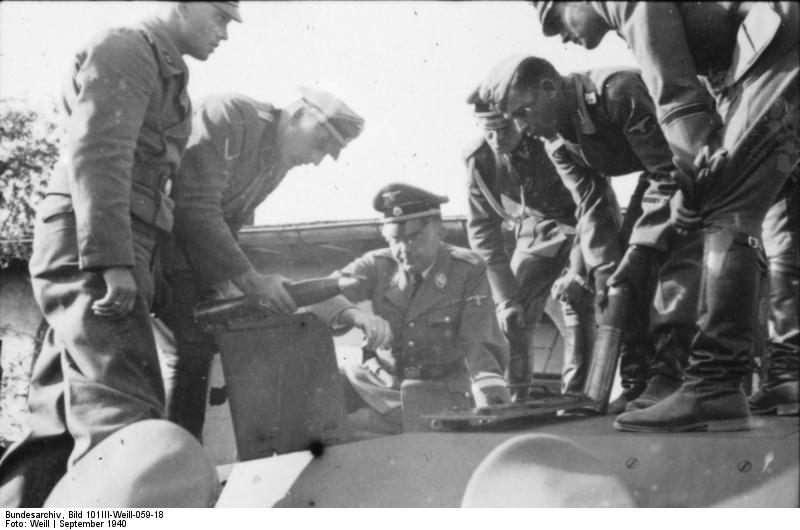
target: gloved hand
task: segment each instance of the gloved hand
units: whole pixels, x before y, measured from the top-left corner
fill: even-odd
[[[693,209],[687,205],[687,200],[683,190],[678,190],[673,196],[670,201],[670,219],[679,234],[685,235],[689,232],[701,228],[702,224],[702,219],[699,210]]]
[[[524,328],[526,324],[524,317],[524,311],[521,304],[517,301],[513,300],[509,300],[498,305],[496,311],[498,322],[503,333],[507,337],[517,329]]]
[[[578,273],[570,269],[565,269],[560,276],[554,283],[551,289],[551,296],[555,299],[573,306],[576,305],[586,292],[592,292],[586,283],[582,276]]]
[[[471,388],[476,408],[481,408],[493,405],[498,405],[510,403],[511,399],[507,381],[499,374],[487,372],[481,372],[474,377]]]
[[[701,221],[699,213],[703,200],[703,192],[708,189],[712,180],[722,173],[727,163],[727,150],[723,148],[713,150],[708,146],[704,146],[698,153],[691,165],[676,157],[672,158],[675,169],[670,175],[678,184],[680,191],[674,195],[671,204],[671,219],[678,233],[685,235],[689,231],[699,228]]]
[[[608,303],[608,281],[616,267],[616,263],[608,263],[596,267],[593,271],[594,285],[595,305],[601,310],[605,309]]]
[[[628,248],[619,265],[614,272],[609,278],[607,282],[608,287],[616,287],[626,280],[639,291],[643,290],[648,278],[660,260],[660,256],[658,251],[652,248],[634,244]]]
[[[357,310],[352,316],[352,325],[362,330],[365,336],[365,343],[364,347],[373,351],[380,348],[390,348],[393,337],[391,327],[387,321],[380,317]]]

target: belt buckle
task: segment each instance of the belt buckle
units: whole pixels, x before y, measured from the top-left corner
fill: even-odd
[[[403,370],[405,380],[406,379],[420,379],[420,368],[416,366],[412,367],[408,367]]]
[[[748,236],[747,240],[748,244],[751,248],[758,249],[760,246],[758,238],[752,236]]]

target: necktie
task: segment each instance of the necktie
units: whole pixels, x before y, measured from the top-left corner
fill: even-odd
[[[412,284],[411,293],[411,298],[413,298],[418,291],[420,286],[424,279],[421,273],[416,272],[411,279]]]

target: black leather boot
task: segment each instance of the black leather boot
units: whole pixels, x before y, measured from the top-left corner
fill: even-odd
[[[759,240],[745,234],[716,229],[705,232],[702,286],[698,317],[698,331],[693,340],[686,377],[681,387],[667,398],[646,409],[630,411],[618,416],[613,426],[620,430],[646,432],[676,432],[690,430],[749,430],[749,411],[742,385],[743,379],[751,373],[750,353],[756,332],[760,276],[764,270],[765,261]]]
[[[590,350],[594,333],[588,326],[580,325],[578,326],[566,326],[564,336],[564,349],[561,388],[562,394],[568,394],[577,395],[582,394],[589,362]]]
[[[759,415],[773,414],[782,415],[797,415],[800,408],[798,401],[798,373],[800,369],[800,320],[797,315],[800,304],[800,273],[796,256],[788,260],[771,260],[769,276],[770,286],[770,317],[771,331],[767,344],[767,367],[765,380],[757,392],[748,399],[751,413]]]
[[[510,355],[508,368],[504,374],[509,383],[512,400],[516,402],[526,399],[530,394],[530,386],[532,382],[533,370],[531,361],[532,329],[529,327],[513,326],[508,335]]]
[[[654,331],[656,351],[650,365],[649,376],[646,387],[639,397],[629,403],[625,409],[626,411],[643,409],[651,406],[669,396],[681,386],[685,372],[694,331],[693,327],[683,326],[675,326]]]
[[[621,345],[619,368],[621,383],[623,390],[621,394],[609,404],[607,413],[616,415],[624,411],[629,403],[637,399],[644,392],[647,382],[648,360],[652,355],[652,346],[648,337],[637,334],[637,335],[624,338]]]

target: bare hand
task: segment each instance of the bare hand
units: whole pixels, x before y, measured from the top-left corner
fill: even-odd
[[[249,299],[263,306],[281,313],[286,314],[294,313],[297,309],[293,300],[284,287],[285,284],[291,283],[290,279],[278,274],[267,275],[263,275],[253,270],[251,270],[234,279],[234,282]]]
[[[575,306],[586,293],[590,291],[581,275],[569,269],[568,269],[555,281],[551,289],[551,296],[555,299],[570,305]]]
[[[391,327],[387,321],[380,317],[368,314],[360,311],[353,314],[352,321],[353,325],[364,332],[366,344],[364,346],[367,350],[386,349],[390,347],[393,337]]]
[[[516,329],[525,328],[524,310],[519,302],[511,302],[502,307],[498,308],[497,313],[498,322],[502,331],[506,337]]]
[[[107,289],[105,296],[101,299],[95,301],[92,305],[92,310],[95,315],[106,318],[121,318],[127,315],[132,309],[135,303],[138,290],[131,268],[126,267],[109,267],[102,272]]]

